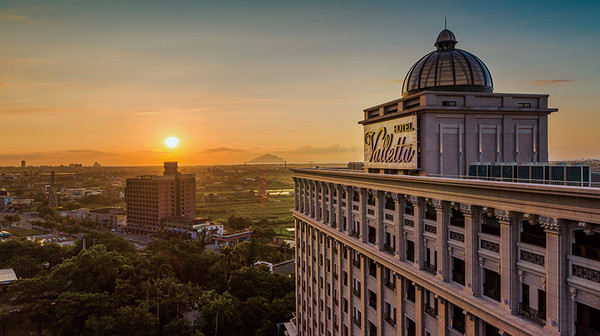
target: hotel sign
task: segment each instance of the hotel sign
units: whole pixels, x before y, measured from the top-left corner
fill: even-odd
[[[416,116],[408,116],[378,123],[365,125],[364,130],[364,158],[365,168],[398,169],[417,169],[417,125]]]

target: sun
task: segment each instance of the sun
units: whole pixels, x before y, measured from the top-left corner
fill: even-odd
[[[170,148],[174,148],[178,145],[179,141],[179,139],[175,137],[169,137],[164,141],[165,145],[169,147]]]

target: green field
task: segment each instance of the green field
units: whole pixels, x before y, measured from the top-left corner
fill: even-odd
[[[221,199],[209,202],[201,202],[205,193],[199,193],[197,199],[200,201],[197,204],[197,215],[201,217],[210,217],[214,220],[221,221],[233,215],[247,217],[253,220],[268,219],[270,222],[274,220],[289,223],[293,222],[290,210],[293,206],[294,202],[293,196],[270,196],[266,201],[259,197],[251,196],[240,192],[224,191],[217,193]]]

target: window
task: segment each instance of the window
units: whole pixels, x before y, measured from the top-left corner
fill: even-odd
[[[384,319],[389,323],[394,326],[395,326],[396,314],[396,308],[392,305],[386,301],[384,304]]]
[[[371,336],[377,336],[377,326],[370,321],[368,323],[369,327],[369,331],[368,335]]]
[[[524,283],[522,285],[522,298],[521,302],[522,306],[527,307],[531,306],[530,305],[530,300],[529,285],[528,285]]]
[[[463,334],[465,333],[465,316],[463,313],[463,309],[455,305],[452,305],[451,315],[451,319],[450,324],[451,324],[451,328]]]
[[[434,221],[437,219],[437,212],[433,206],[431,204],[427,203],[426,202],[425,209],[425,219],[431,220]]]
[[[501,291],[500,284],[500,275],[496,272],[484,268],[483,294],[488,297],[493,299],[496,301],[500,302]]]
[[[578,256],[589,259],[600,261],[600,233],[596,232],[591,232],[591,235],[586,234],[583,230],[577,230],[573,231],[572,254]]]
[[[546,234],[543,229],[541,225],[532,225],[530,221],[522,221],[520,240],[523,243],[529,244],[541,247],[546,247]]]
[[[452,281],[453,281],[460,284],[464,286],[465,284],[465,262],[462,260],[458,258],[454,257],[452,257]]]
[[[352,291],[353,289],[353,294],[359,298],[361,297],[361,285],[360,281],[355,278],[353,278],[353,286]]]
[[[406,259],[409,261],[414,262],[414,257],[415,251],[414,242],[407,240],[406,243]]]
[[[414,207],[412,203],[408,200],[405,200],[405,214],[408,215],[414,215]]]
[[[361,312],[355,307],[353,307],[352,318],[353,322],[358,326],[360,327],[361,325]]]
[[[483,216],[481,226],[481,232],[484,233],[496,236],[500,236],[500,224],[498,220],[495,216],[489,216],[486,214],[481,215]]]
[[[377,294],[370,290],[368,290],[368,302],[369,306],[375,309],[377,309]]]
[[[343,310],[346,313],[348,313],[348,300],[346,298],[342,298]]]
[[[460,211],[454,208],[451,209],[450,221],[450,225],[451,225],[464,228],[465,223],[465,219],[464,214]]]
[[[409,301],[414,303],[415,302],[416,294],[416,288],[412,282],[408,280],[406,280],[406,299]]]
[[[371,259],[369,259],[368,266],[368,274],[371,276],[376,277],[377,275],[376,273],[377,267],[376,263]]]
[[[531,104],[532,103],[518,103],[518,107],[521,108],[530,108],[532,107]]]
[[[457,102],[455,101],[442,101],[442,106],[457,106]]]
[[[376,242],[376,235],[377,235],[375,227],[371,226],[368,226],[368,242],[372,244],[375,244]]]

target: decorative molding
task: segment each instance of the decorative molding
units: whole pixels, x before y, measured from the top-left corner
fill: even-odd
[[[442,201],[435,199],[431,199],[431,204],[434,208],[435,210],[440,211],[443,209],[442,202]]]
[[[484,249],[494,252],[499,253],[500,249],[500,244],[482,239],[481,242],[481,248]]]
[[[524,279],[524,271],[519,269],[518,272],[519,281],[522,283]]]
[[[464,234],[458,232],[452,231],[450,231],[449,236],[450,239],[453,240],[455,240],[464,243]]]
[[[473,210],[471,205],[467,204],[460,203],[460,211],[465,215],[471,215],[473,214]]]
[[[418,206],[418,198],[417,196],[407,195],[408,196],[408,200],[412,203],[413,206]]]
[[[572,265],[572,272],[573,276],[581,278],[587,280],[595,282],[600,283],[600,271],[581,266],[577,265]]]
[[[539,218],[540,223],[544,229],[548,231],[552,231],[557,233],[560,231],[561,227],[558,222],[557,218],[541,216]]]
[[[494,212],[495,217],[500,221],[506,222],[510,222],[510,211],[506,210],[499,209],[495,209]]]
[[[523,250],[521,250],[520,253],[520,259],[524,261],[538,265],[543,266],[545,265],[545,257],[542,255]]]
[[[547,283],[546,278],[543,278],[541,281],[542,286],[542,290],[545,291],[546,291]]]
[[[572,301],[575,302],[577,295],[577,289],[572,287],[570,288],[569,289],[569,290],[571,298]]]

